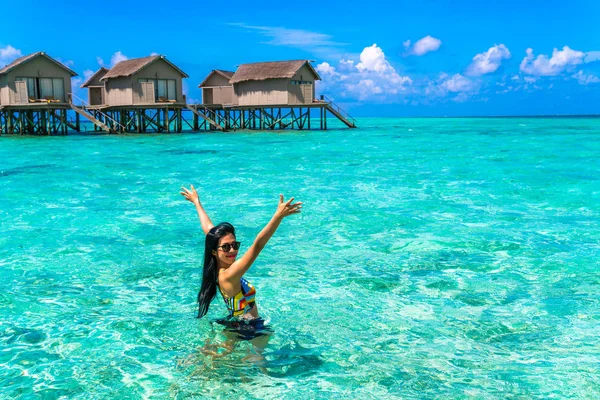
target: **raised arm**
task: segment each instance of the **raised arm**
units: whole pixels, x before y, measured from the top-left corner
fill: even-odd
[[[271,219],[267,224],[260,232],[257,236],[247,252],[239,259],[234,262],[231,266],[221,273],[222,278],[233,285],[239,285],[239,281],[244,274],[251,266],[274,233],[284,218],[290,215],[300,213],[302,206],[302,202],[292,204],[293,197],[284,203],[284,198],[281,194],[277,210]]]
[[[206,235],[210,230],[214,226],[200,202],[198,194],[193,185],[191,185],[189,189],[182,187],[182,191],[180,192],[186,199],[194,204],[196,208],[197,213],[199,217],[202,228]]]

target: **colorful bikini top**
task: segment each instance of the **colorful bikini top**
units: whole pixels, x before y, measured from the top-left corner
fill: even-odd
[[[255,297],[256,291],[253,285],[243,278],[240,279],[241,289],[234,297],[229,297],[223,292],[219,285],[219,289],[228,309],[230,316],[235,316],[233,317],[241,316],[250,311],[253,307],[255,303]]]

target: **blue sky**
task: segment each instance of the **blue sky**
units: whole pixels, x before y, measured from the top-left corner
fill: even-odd
[[[460,0],[371,2],[345,1],[301,2],[227,2],[226,6],[204,2],[173,3],[168,7],[164,1],[148,0],[142,4],[108,0],[97,6],[61,0],[49,1],[4,2],[3,15],[20,15],[26,10],[34,16],[35,26],[22,25],[24,18],[3,18],[0,27],[0,66],[21,55],[43,50],[79,73],[78,83],[102,65],[109,66],[120,59],[146,56],[152,53],[163,54],[191,76],[185,83],[188,98],[200,99],[198,85],[213,68],[234,70],[240,63],[290,59],[310,59],[323,77],[316,90],[334,99],[356,116],[430,116],[600,114],[600,1],[513,0],[475,1]]]

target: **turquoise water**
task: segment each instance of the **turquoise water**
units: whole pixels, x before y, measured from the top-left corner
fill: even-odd
[[[594,398],[600,396],[600,272],[600,177],[600,118],[506,119],[360,119],[360,129],[304,132],[230,133],[124,136],[0,137],[0,398],[272,398]],[[262,363],[243,361],[250,349],[248,343],[239,344],[233,354],[211,361],[197,348],[224,340],[219,328],[195,317],[195,299],[200,282],[203,237],[192,205],[181,198],[178,187],[194,183],[213,222],[232,221],[245,248],[274,213],[279,192],[305,202],[303,214],[285,220],[246,277],[256,286],[259,309],[275,331]],[[207,316],[212,320],[227,314],[222,300],[216,297]]]

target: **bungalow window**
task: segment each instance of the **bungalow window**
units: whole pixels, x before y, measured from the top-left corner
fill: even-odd
[[[176,79],[153,79],[139,78],[138,82],[154,82],[155,97],[159,102],[161,99],[172,100],[177,100],[176,87]]]
[[[294,85],[298,85],[311,84],[311,82],[310,81],[296,80],[291,80],[291,84]]]
[[[167,98],[167,87],[166,80],[160,79],[159,78],[156,82],[155,87],[156,99],[161,100]]]
[[[51,78],[39,78],[39,79],[41,98],[45,99],[46,98],[53,97],[53,83]]]
[[[65,101],[64,90],[64,78],[43,78],[21,77],[16,77],[15,81],[23,81],[27,82],[27,87],[28,97],[31,99],[51,99]]]
[[[168,100],[177,100],[176,91],[176,82],[174,79],[171,79],[167,80],[167,96]]]

